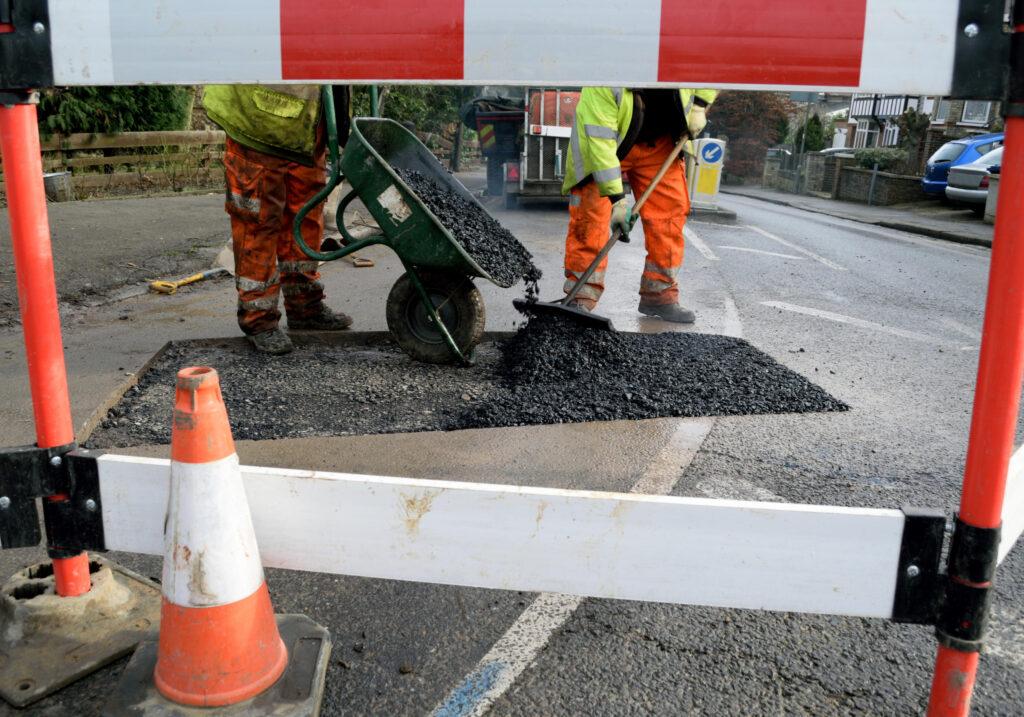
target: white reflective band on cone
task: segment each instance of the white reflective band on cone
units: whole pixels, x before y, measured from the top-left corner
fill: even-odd
[[[194,464],[172,461],[170,468],[171,484],[164,535],[164,555],[174,557],[163,561],[162,595],[173,604],[184,607],[210,607],[233,603],[251,595],[260,587],[264,578],[256,540],[239,472],[237,454],[214,462]]]

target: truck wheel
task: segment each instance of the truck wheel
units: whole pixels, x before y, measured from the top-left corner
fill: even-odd
[[[443,323],[462,354],[468,359],[472,350],[482,338],[485,324],[485,308],[481,294],[468,276],[432,269],[417,270],[417,275]],[[396,281],[387,299],[386,314],[388,328],[403,351],[416,360],[431,364],[454,363],[458,360],[429,316],[410,277],[406,272]]]

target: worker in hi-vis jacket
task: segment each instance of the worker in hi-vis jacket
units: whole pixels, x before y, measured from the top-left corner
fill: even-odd
[[[717,96],[717,90],[596,88],[583,88],[572,128],[563,194],[570,194],[570,220],[566,242],[564,291],[568,293],[608,240],[610,230],[620,229],[626,237],[636,220],[624,195],[623,176],[627,176],[635,197],[642,194],[682,136],[697,137],[705,126],[707,109]],[[647,254],[640,285],[639,312],[678,323],[692,323],[695,319],[694,311],[679,306],[677,277],[684,254],[683,228],[690,207],[682,160],[671,165],[640,211]],[[603,292],[607,259],[603,260],[572,302],[577,308],[592,311]]]

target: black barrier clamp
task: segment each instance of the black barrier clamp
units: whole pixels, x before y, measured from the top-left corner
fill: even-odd
[[[21,446],[0,451],[0,545],[3,549],[36,546],[41,540],[40,522],[35,499],[63,495],[63,500],[43,500],[43,515],[50,558],[64,558],[80,554],[84,550],[105,550],[102,517],[102,506],[99,490],[99,474],[96,455],[84,450],[76,450],[75,443],[43,450],[35,446]]]
[[[951,97],[955,99],[991,100],[1001,101],[1006,98],[1011,39],[1010,29],[1004,22],[1005,0],[960,0],[956,32]]]
[[[22,104],[31,98],[30,90],[52,87],[54,83],[52,63],[48,0],[0,0],[0,23],[14,26],[12,31],[0,33],[0,104]]]
[[[908,507],[903,507],[905,517],[893,609],[893,621],[901,623],[934,624],[941,602],[941,559],[947,519],[945,513],[939,510]]]
[[[992,597],[992,583],[998,563],[998,551],[1001,538],[1001,527],[983,528],[967,524],[957,515],[948,561],[948,570],[942,607],[937,617],[936,632],[939,642],[945,646],[963,652],[980,652]]]

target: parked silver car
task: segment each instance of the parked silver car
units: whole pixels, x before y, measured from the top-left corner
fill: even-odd
[[[989,186],[986,177],[992,173],[991,168],[1001,166],[1003,147],[1001,146],[985,154],[979,159],[970,163],[949,168],[948,182],[945,192],[947,198],[952,201],[969,204],[974,211],[980,215],[984,212]]]

